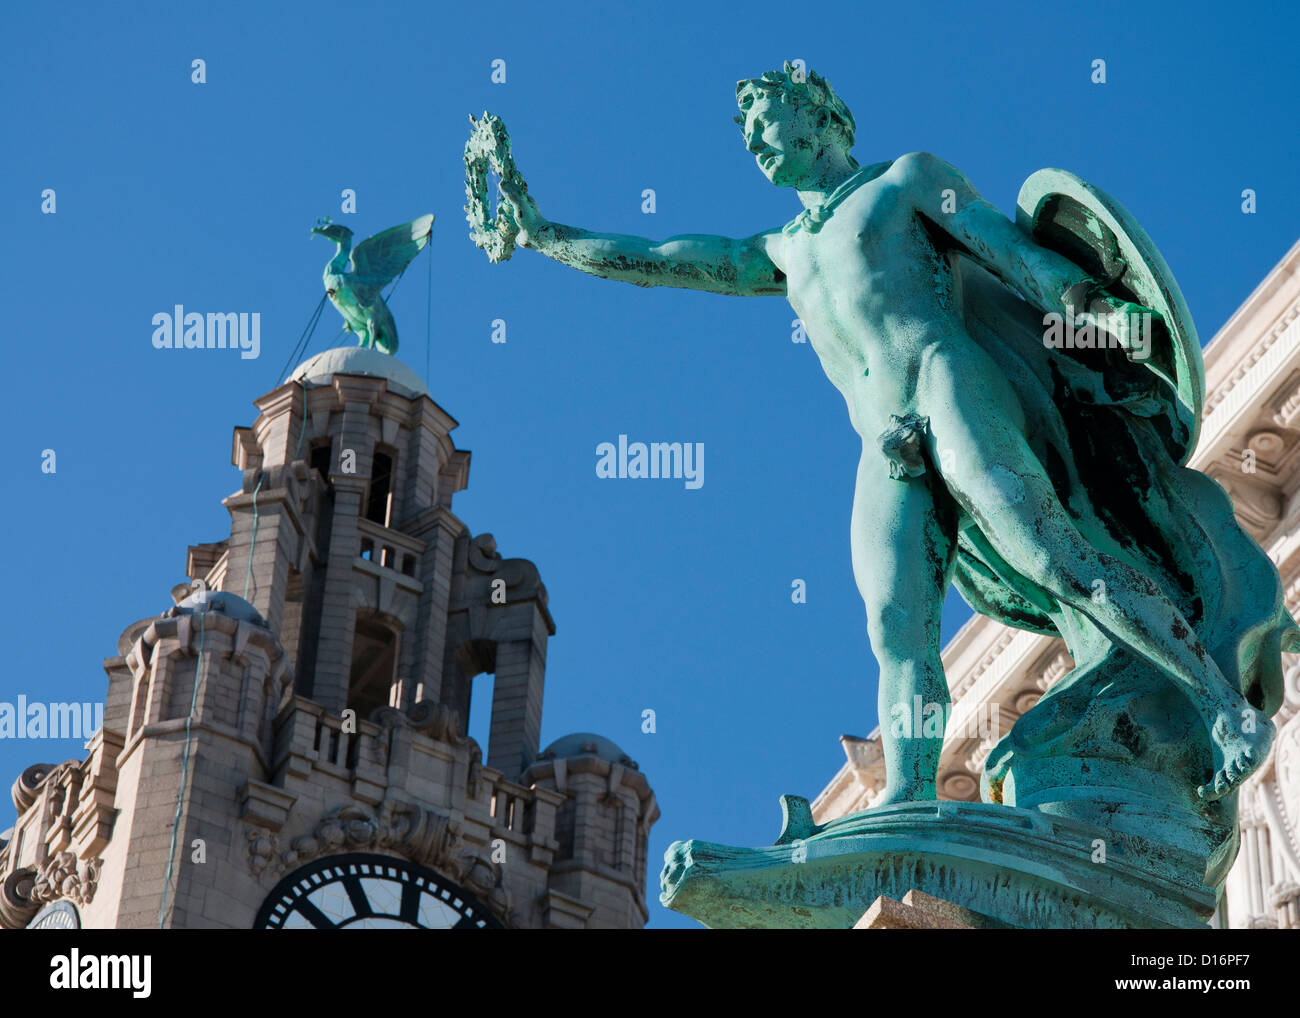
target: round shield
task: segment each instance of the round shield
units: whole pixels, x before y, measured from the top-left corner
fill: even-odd
[[[1065,170],[1043,169],[1032,174],[1022,185],[1017,202],[1017,224],[1039,244],[1070,259],[1096,278],[1105,281],[1105,293],[1156,310],[1164,321],[1153,320],[1148,357],[1134,361],[1154,373],[1161,381],[1171,427],[1164,439],[1178,462],[1185,464],[1196,446],[1205,394],[1205,377],[1201,349],[1193,320],[1171,271],[1152,241],[1125,208],[1109,195]]]

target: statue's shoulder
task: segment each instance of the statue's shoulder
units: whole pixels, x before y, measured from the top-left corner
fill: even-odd
[[[932,153],[925,151],[914,151],[897,156],[893,161],[893,167],[900,172],[924,172],[929,171],[940,165],[946,165],[942,159]]]
[[[889,173],[901,182],[928,182],[962,176],[956,167],[935,154],[924,151],[915,151],[900,156],[893,160]]]

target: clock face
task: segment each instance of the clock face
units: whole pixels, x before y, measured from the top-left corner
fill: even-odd
[[[65,900],[60,900],[48,905],[39,912],[28,925],[26,929],[80,929],[79,915],[75,905]]]
[[[475,929],[500,928],[500,923],[472,896],[428,868],[399,859],[374,854],[347,854],[327,857],[296,870],[277,885],[261,908],[254,929]]]

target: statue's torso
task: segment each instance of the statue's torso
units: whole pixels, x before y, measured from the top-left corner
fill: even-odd
[[[805,226],[784,236],[782,257],[789,301],[800,318],[827,375],[846,398],[853,423],[863,436],[872,439],[887,425],[889,415],[917,409],[918,378],[929,353],[963,340],[968,344],[954,294],[953,272],[946,257],[939,255],[917,219],[902,174],[893,168],[849,193],[814,233]]]

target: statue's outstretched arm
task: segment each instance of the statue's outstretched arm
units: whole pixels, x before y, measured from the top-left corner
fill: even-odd
[[[571,267],[601,277],[647,287],[670,286],[736,296],[785,296],[785,277],[772,258],[783,238],[779,228],[741,240],[713,235],[680,235],[660,242],[629,235],[602,233],[552,222],[542,216],[531,196],[502,181],[502,195],[519,225],[518,243]]]
[[[645,286],[670,286],[736,296],[785,296],[785,275],[773,264],[765,249],[772,236],[763,234],[739,240],[715,235],[681,235],[659,242],[636,236],[602,233],[549,222],[536,233],[530,233],[528,246],[562,263],[597,276]]]
[[[953,166],[927,153],[914,153],[897,160],[904,184],[917,210],[930,226],[943,232],[968,254],[1042,311],[1070,316],[1086,310],[1071,303],[1082,292],[1078,284],[1092,282],[1091,277],[1079,266],[1063,256],[1037,244],[991,203],[983,199],[963,174]]]

